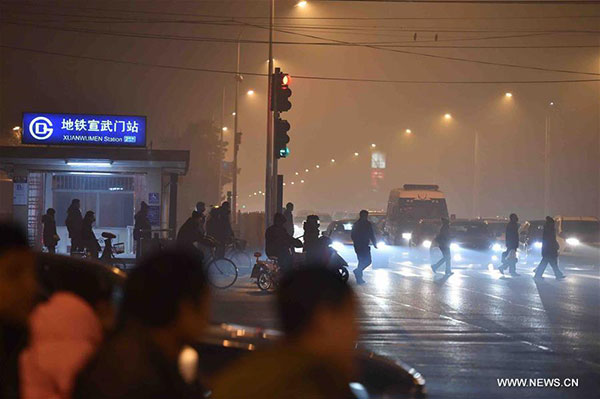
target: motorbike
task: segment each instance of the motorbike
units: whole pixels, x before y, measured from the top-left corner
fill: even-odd
[[[262,253],[255,251],[256,262],[249,278],[254,279],[259,289],[266,291],[276,288],[281,274],[281,270],[276,257],[270,257],[265,260],[261,260]],[[328,237],[324,236],[319,238],[319,263],[326,265],[326,267],[336,271],[341,281],[347,282],[349,278],[348,264],[338,253],[335,249],[331,248],[331,241]],[[301,267],[307,263],[305,253],[294,253],[294,258],[293,267]]]

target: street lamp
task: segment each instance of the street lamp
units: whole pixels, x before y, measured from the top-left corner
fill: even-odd
[[[304,8],[307,6],[308,2],[306,1],[299,1],[296,5],[297,7]]]
[[[371,143],[371,148],[376,148],[376,144],[374,142],[372,145]]]
[[[222,127],[222,131],[225,132],[229,131],[227,130],[229,129],[225,126],[226,127]]]
[[[407,134],[411,134],[412,133],[411,129],[406,129],[405,132]]]
[[[331,159],[331,163],[335,163],[335,159]]]
[[[452,115],[450,113],[446,113],[445,115],[444,113],[444,118],[445,120],[449,120],[452,119]]]
[[[254,90],[251,89],[247,91],[247,95],[252,96],[255,94]]]
[[[359,156],[359,154],[360,153],[356,152],[354,154],[355,157]]]
[[[505,95],[506,98],[512,98],[512,96],[513,96],[511,92],[506,92]]]

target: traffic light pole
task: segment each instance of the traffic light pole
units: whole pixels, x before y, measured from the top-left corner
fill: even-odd
[[[241,79],[239,70],[240,66],[240,44],[239,37],[238,35],[237,52],[237,63],[235,81],[235,98],[234,121],[234,142],[233,165],[232,188],[232,202],[231,204],[232,208],[233,224],[237,225],[238,220],[237,215],[237,200],[238,166],[238,153],[241,140],[241,132],[238,131],[238,110],[239,84]]]
[[[265,226],[269,226],[272,220],[273,200],[273,172],[274,164],[273,115],[271,109],[273,91],[272,88],[273,64],[273,29],[274,13],[275,9],[274,4],[275,0],[271,0],[270,3],[269,30],[269,54],[268,71],[267,120],[266,160],[265,198]]]

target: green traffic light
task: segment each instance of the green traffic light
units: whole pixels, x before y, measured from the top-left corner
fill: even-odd
[[[290,151],[288,147],[286,147],[279,150],[279,156],[282,158],[286,158],[290,153]]]

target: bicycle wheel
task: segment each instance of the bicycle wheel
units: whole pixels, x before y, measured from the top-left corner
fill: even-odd
[[[217,259],[213,259],[207,266],[207,273],[209,281],[215,288],[224,289],[230,287],[236,282],[238,275],[238,271],[236,265],[230,260],[226,258],[221,258]]]

